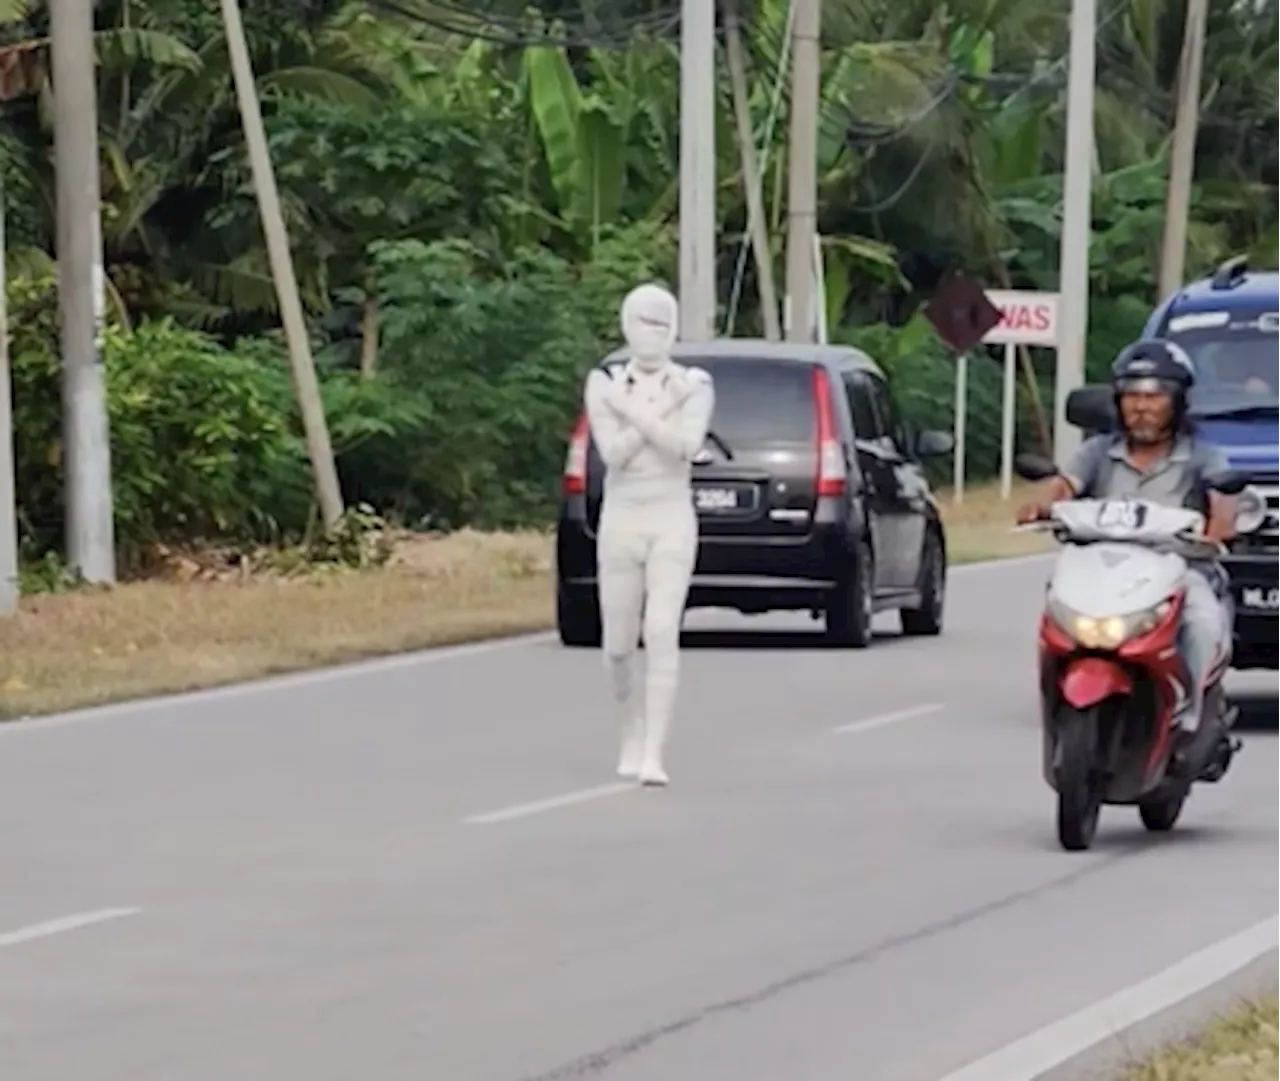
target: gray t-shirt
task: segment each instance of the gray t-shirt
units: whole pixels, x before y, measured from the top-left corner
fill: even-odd
[[[1199,477],[1230,467],[1222,448],[1188,436],[1179,436],[1168,454],[1144,471],[1132,462],[1122,435],[1093,436],[1082,444],[1065,471],[1078,495],[1095,498],[1132,497],[1168,506],[1184,507]]]
[[[1179,436],[1168,454],[1144,471],[1132,462],[1123,436],[1115,433],[1092,436],[1080,446],[1065,472],[1080,498],[1136,498],[1171,507],[1188,507],[1188,498],[1202,476],[1230,468],[1222,448],[1186,435]],[[1217,560],[1207,557],[1189,560],[1190,565],[1205,574],[1219,591],[1223,588],[1221,567]]]

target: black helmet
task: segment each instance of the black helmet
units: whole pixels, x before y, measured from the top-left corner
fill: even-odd
[[[1113,361],[1111,379],[1119,414],[1119,397],[1127,391],[1167,393],[1173,401],[1173,425],[1175,430],[1183,426],[1187,410],[1187,394],[1195,382],[1195,364],[1184,348],[1171,341],[1160,339],[1143,339],[1126,346]]]
[[[1112,365],[1112,384],[1117,392],[1142,389],[1161,390],[1176,396],[1184,396],[1195,383],[1195,366],[1187,352],[1179,344],[1161,339],[1144,339],[1125,346]]]

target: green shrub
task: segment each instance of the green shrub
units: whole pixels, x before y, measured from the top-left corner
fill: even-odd
[[[149,543],[160,540],[261,536],[298,528],[306,521],[310,486],[298,439],[290,432],[292,404],[288,374],[279,366],[224,350],[205,335],[179,327],[167,319],[143,324],[130,332],[108,324],[103,335],[117,537],[122,561],[132,563]],[[52,280],[11,282],[9,293],[14,329],[12,344],[18,496],[25,528],[41,549],[57,543],[63,524],[63,452],[59,366],[55,333],[56,297]]]

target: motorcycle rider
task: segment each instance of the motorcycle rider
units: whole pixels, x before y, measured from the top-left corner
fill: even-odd
[[[1120,431],[1087,438],[1066,468],[1048,481],[1040,499],[1019,507],[1016,520],[1023,524],[1045,517],[1050,503],[1077,498],[1137,498],[1168,506],[1194,508],[1205,515],[1205,536],[1222,544],[1235,536],[1235,498],[1203,487],[1202,478],[1229,467],[1221,449],[1197,438],[1188,414],[1188,392],[1195,382],[1195,365],[1181,345],[1162,339],[1143,339],[1124,347],[1113,363],[1111,381]],[[1215,559],[1189,559],[1178,644],[1195,696],[1182,722],[1182,759],[1200,765],[1226,736],[1221,727],[1225,714],[1219,678],[1229,663],[1232,646],[1232,613],[1225,600],[1225,575]],[[1217,689],[1212,701],[1206,701],[1206,688]]]

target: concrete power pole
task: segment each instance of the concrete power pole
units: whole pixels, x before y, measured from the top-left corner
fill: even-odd
[[[240,12],[237,0],[220,0],[232,72],[273,277],[285,331],[295,387],[322,517],[326,527],[332,528],[342,516],[344,508],[328,429],[320,394],[270,157]]]
[[[741,39],[738,0],[724,0],[723,7],[727,66],[729,70],[734,113],[739,143],[743,182],[747,206],[748,228],[755,257],[762,320],[766,338],[772,341],[780,340],[781,333],[771,251],[763,202],[763,191],[750,112],[745,60]]]
[[[688,341],[706,341],[715,337],[716,305],[716,142],[715,137],[716,61],[715,0],[682,0],[681,23],[679,193],[679,267],[680,339]]]
[[[13,430],[12,423],[12,386],[9,358],[7,304],[7,244],[5,234],[6,207],[3,179],[0,175],[0,616],[12,615],[16,611],[19,597],[18,539]]]
[[[1178,82],[1178,97],[1173,135],[1159,278],[1159,297],[1164,298],[1181,286],[1184,272],[1186,242],[1199,115],[1199,101],[1208,5],[1207,0],[1187,0],[1186,19]]]
[[[1062,231],[1060,245],[1060,328],[1055,385],[1055,409],[1053,436],[1055,460],[1063,466],[1081,442],[1081,433],[1064,419],[1067,394],[1083,383],[1088,321],[1092,164],[1094,120],[1096,0],[1073,0],[1071,9]]]
[[[820,73],[821,0],[795,0],[796,6],[793,30],[793,60],[790,117],[787,256],[786,283],[788,309],[787,340],[808,343],[814,340],[813,311],[815,288],[814,244],[816,235],[817,143]]]
[[[51,0],[50,17],[56,176],[56,233],[59,309],[61,328],[63,431],[66,496],[66,555],[69,568],[91,583],[111,583],[116,579],[110,445],[104,367],[99,350],[105,279],[102,254],[93,5],[82,0]]]

